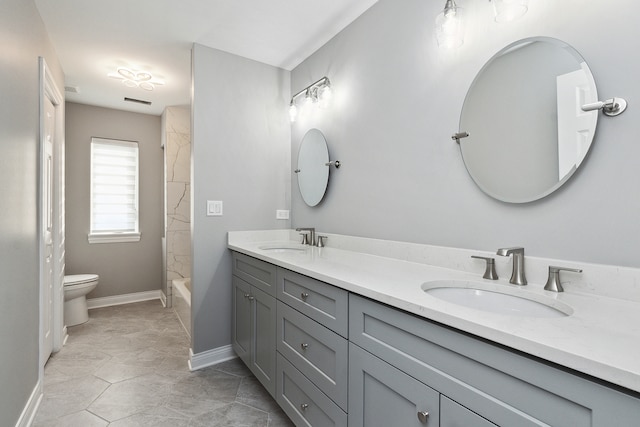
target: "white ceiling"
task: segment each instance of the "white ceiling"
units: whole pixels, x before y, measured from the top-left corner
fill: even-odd
[[[190,101],[190,50],[194,42],[285,69],[291,70],[374,4],[376,0],[222,0],[35,0],[65,74],[65,85],[79,88],[79,94],[65,92],[68,101],[157,115],[161,114],[165,106],[188,105]],[[147,71],[166,83],[151,92],[138,88],[127,88],[118,80],[106,77],[120,66]],[[123,101],[124,96],[153,102],[150,107]]]

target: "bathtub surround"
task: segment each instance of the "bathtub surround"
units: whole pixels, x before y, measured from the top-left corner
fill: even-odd
[[[94,273],[100,275],[100,284],[87,298],[93,299],[159,291],[161,287],[162,267],[161,239],[163,232],[163,156],[160,144],[160,117],[72,103],[67,103],[66,130],[66,229],[67,255],[66,274]],[[92,136],[137,141],[139,145],[139,189],[139,211],[141,240],[133,243],[88,244],[87,237],[89,226],[89,196],[90,174],[89,154],[90,144]]]
[[[0,151],[0,178],[4,184],[0,188],[0,199],[2,203],[2,216],[0,220],[0,260],[2,299],[0,303],[0,335],[3,343],[0,347],[0,426],[27,426],[41,396],[41,383],[39,377],[39,309],[40,305],[39,284],[38,184],[39,140],[39,94],[38,57],[43,56],[58,88],[64,88],[64,75],[43,23],[32,0],[3,0],[0,4],[0,40],[2,40],[0,74]]]
[[[196,44],[193,49],[192,152],[192,217],[191,228],[192,250],[192,349],[196,359],[199,354],[230,346],[231,294],[231,256],[225,245],[228,230],[290,228],[290,220],[276,220],[276,209],[289,209],[291,188],[290,125],[287,110],[283,105],[288,105],[290,96],[289,73],[284,70]],[[224,204],[224,216],[206,216],[206,200],[221,200]]]
[[[166,297],[167,306],[171,308],[173,292],[171,285],[172,280],[189,278],[191,266],[190,221],[190,178],[191,151],[190,132],[190,109],[186,107],[167,107],[162,115],[165,164],[165,192],[166,214],[165,225],[166,247],[166,280],[162,289]]]

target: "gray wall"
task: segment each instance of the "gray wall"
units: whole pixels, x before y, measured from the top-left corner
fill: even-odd
[[[40,17],[32,0],[3,0],[0,4],[0,177],[1,214],[0,219],[0,262],[2,298],[0,298],[0,413],[0,426],[14,426],[38,381],[39,357],[39,308],[38,202],[39,92],[38,55],[45,58],[59,88],[64,88],[64,77]]]
[[[231,258],[226,246],[228,230],[289,228],[289,221],[276,221],[276,209],[288,209],[290,201],[290,129],[286,108],[289,96],[289,72],[196,44],[193,51],[192,152],[192,315],[192,347],[195,354],[230,344],[231,294]],[[206,217],[206,200],[220,200],[224,202],[222,217]]]
[[[163,192],[163,153],[160,145],[161,133],[160,117],[67,102],[66,110],[66,274],[94,273],[100,276],[98,287],[87,296],[93,298],[126,294],[160,289],[162,280],[162,258],[161,241],[164,225]],[[139,142],[140,174],[139,179],[140,187],[139,202],[141,241],[134,243],[114,243],[88,244],[87,237],[89,231],[90,151],[90,143],[93,136],[134,141]]]
[[[292,159],[296,160],[300,139],[309,128],[317,127],[325,133],[332,156],[344,165],[333,172],[327,197],[316,209],[304,206],[294,181],[292,199],[293,226],[313,226],[327,232],[484,250],[522,244],[530,255],[580,261],[640,267],[637,245],[640,228],[639,166],[640,146],[637,141],[640,106],[640,60],[637,54],[639,5],[630,1],[599,2],[539,0],[531,3],[528,15],[511,24],[494,24],[489,3],[464,1],[468,23],[465,44],[455,51],[438,50],[434,37],[433,20],[444,3],[419,0],[381,0],[335,38],[292,71],[292,93],[327,74],[336,92],[333,107],[293,124],[292,130]],[[631,107],[619,118],[600,117],[594,145],[582,167],[564,187],[545,199],[522,205],[505,204],[490,198],[480,191],[467,174],[457,145],[449,137],[456,131],[465,94],[476,73],[492,55],[512,41],[531,36],[547,36],[564,40],[581,53],[593,72],[601,99],[616,96],[626,97]],[[603,37],[601,29],[608,23],[615,22],[615,41]]]

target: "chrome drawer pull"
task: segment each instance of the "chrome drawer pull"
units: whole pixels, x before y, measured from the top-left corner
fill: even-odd
[[[309,296],[309,294],[304,292],[302,293],[301,294],[301,299],[304,301],[306,301]]]
[[[307,343],[303,343],[302,342],[301,347],[303,351],[307,349],[309,345]]]
[[[300,408],[304,411],[306,411],[308,408],[310,406],[306,403],[304,403],[300,405]]]
[[[421,423],[426,424],[428,420],[429,413],[426,411],[419,411],[417,414],[417,416],[419,420]]]

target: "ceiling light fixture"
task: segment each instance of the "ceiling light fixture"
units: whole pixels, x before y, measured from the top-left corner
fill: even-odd
[[[120,79],[126,87],[133,88],[137,87],[149,91],[155,90],[155,86],[166,84],[165,82],[159,79],[155,79],[151,73],[144,71],[134,70],[124,67],[118,67],[115,73],[109,73],[108,76],[116,79]]]
[[[293,95],[290,102],[289,113],[291,122],[295,122],[297,117],[298,110],[295,100],[303,94],[305,95],[305,103],[310,104],[318,103],[321,108],[326,108],[329,104],[332,96],[331,83],[328,77],[326,76],[310,85]]]

